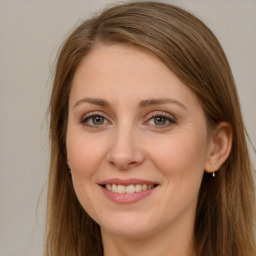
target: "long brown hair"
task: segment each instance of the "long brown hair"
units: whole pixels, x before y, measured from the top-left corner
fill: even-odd
[[[189,13],[177,7],[167,4],[156,2],[135,2],[116,6],[104,11],[99,15],[84,22],[69,36],[63,45],[59,54],[50,103],[50,119],[51,157],[48,189],[47,220],[45,252],[45,256],[68,256],[103,255],[103,250],[99,226],[88,216],[79,203],[74,192],[71,179],[66,162],[66,147],[65,142],[67,125],[69,94],[74,74],[81,60],[94,48],[100,44],[124,44],[142,48],[154,54],[174,72],[197,96],[206,115],[209,130],[213,129],[219,122],[224,121],[230,123],[233,129],[233,139],[231,153],[214,179],[205,173],[201,185],[197,208],[194,233],[193,253],[198,256],[256,256],[254,237],[255,202],[252,172],[246,141],[246,132],[242,118],[236,88],[230,67],[220,44],[211,31],[199,20]]]

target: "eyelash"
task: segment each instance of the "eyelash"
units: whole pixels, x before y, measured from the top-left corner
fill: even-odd
[[[151,113],[149,118],[147,118],[147,121],[142,124],[147,124],[154,128],[159,129],[167,128],[168,127],[172,125],[177,123],[176,118],[171,115],[164,112],[160,112],[162,113]],[[104,125],[106,125],[105,121],[106,122],[110,123],[106,117],[100,113],[94,112],[92,112],[85,115],[80,122],[82,124],[88,127],[98,129],[96,128],[100,128]],[[95,118],[98,117],[102,118],[104,123],[102,124],[97,125],[95,124],[89,124],[89,121],[93,118]],[[165,123],[162,125],[153,124],[149,124],[150,121],[155,119],[158,118],[163,118],[163,119]],[[167,121],[167,125],[166,123]]]
[[[90,113],[89,113],[84,116],[83,117],[81,121],[79,122],[82,124],[91,128],[99,128],[103,125],[105,125],[105,120],[106,121],[109,122],[107,118],[103,115],[101,114],[103,113],[92,112]],[[104,124],[101,125],[91,124],[88,123],[90,120],[91,119],[96,117],[99,117],[103,119],[104,123]]]
[[[149,119],[147,119],[146,123],[149,123],[150,120],[154,120],[156,118],[163,118],[165,122],[169,122],[166,124],[166,123],[162,125],[158,125],[154,124],[149,126],[151,126],[158,129],[163,129],[168,127],[172,125],[177,123],[176,119],[171,115],[164,112],[160,112],[162,113],[153,113],[151,114]]]

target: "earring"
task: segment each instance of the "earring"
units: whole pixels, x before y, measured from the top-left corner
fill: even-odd
[[[216,160],[215,165],[216,169],[218,165],[218,160],[217,162],[216,157],[215,155],[215,160]],[[217,175],[215,175],[215,171],[212,172],[212,176],[213,178]]]

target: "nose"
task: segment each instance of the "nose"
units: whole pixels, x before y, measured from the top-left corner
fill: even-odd
[[[129,127],[124,127],[122,128],[117,128],[112,137],[112,141],[111,141],[109,150],[107,154],[107,159],[109,163],[113,165],[117,168],[121,170],[126,170],[139,165],[143,163],[145,159],[145,156],[143,151],[140,144],[140,147],[139,145],[138,136],[136,136],[135,131],[132,129],[127,128]]]

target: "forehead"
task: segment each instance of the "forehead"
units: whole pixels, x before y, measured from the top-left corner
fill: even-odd
[[[71,101],[83,97],[95,97],[106,98],[111,101],[123,101],[128,99],[139,100],[144,100],[148,98],[158,98],[171,97],[191,105],[199,105],[197,98],[191,90],[162,62],[153,54],[135,47],[119,45],[110,45],[106,46],[102,45],[96,48],[88,55],[84,58],[77,69],[72,83],[71,94]]]

